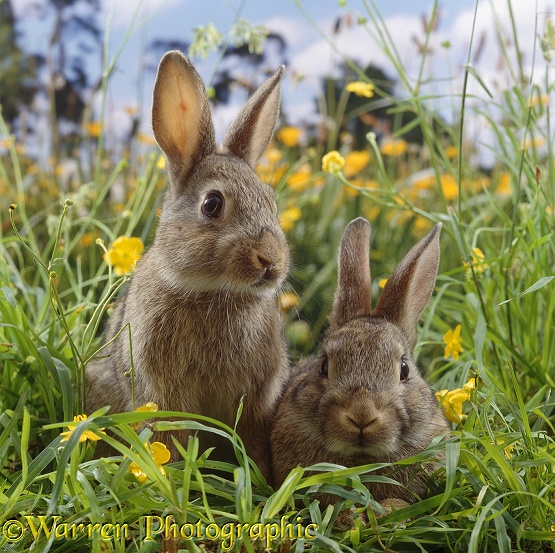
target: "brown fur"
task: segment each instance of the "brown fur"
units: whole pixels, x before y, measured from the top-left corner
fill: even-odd
[[[370,275],[368,261],[370,226],[364,219],[356,219],[347,227],[340,246],[338,285],[329,327],[318,355],[304,362],[291,378],[278,405],[272,435],[272,461],[275,483],[279,486],[294,467],[326,462],[350,467],[373,463],[397,461],[414,455],[425,449],[433,438],[447,432],[447,424],[431,390],[421,376],[411,357],[416,324],[432,292],[439,262],[439,224],[412,249],[394,271],[380,298],[380,312],[371,312],[369,297]],[[426,493],[428,472],[423,470],[412,479],[414,468],[409,466],[393,474],[393,478],[406,487],[370,482],[367,487],[377,501],[395,498],[410,502]],[[404,358],[409,367],[409,379],[400,379],[400,365]],[[327,377],[321,373],[322,363],[327,360]],[[324,495],[320,499],[326,503],[332,500]],[[384,305],[395,306],[384,310]],[[384,469],[376,474],[388,473]]]
[[[126,324],[130,323],[135,371],[135,400],[137,406],[152,400],[162,410],[190,412],[215,418],[233,427],[241,397],[245,395],[244,409],[238,430],[250,455],[269,479],[269,417],[289,371],[280,313],[274,293],[285,278],[289,264],[288,248],[279,224],[273,189],[259,181],[254,171],[258,158],[268,146],[276,122],[282,69],[265,82],[245,106],[227,135],[220,151],[216,149],[208,101],[200,78],[188,60],[178,52],[169,52],[161,61],[154,92],[153,125],[155,136],[166,155],[170,185],[153,244],[138,264],[127,294],[118,303],[110,322],[106,338],[110,339]],[[108,405],[114,413],[132,409],[131,382],[123,374],[130,369],[128,339],[125,331],[108,349],[108,356],[87,368],[88,410]],[[213,190],[219,191],[225,200],[221,217],[212,220],[202,214],[201,207],[206,195]],[[216,458],[234,460],[229,442],[205,432],[200,436],[202,448],[216,445]],[[169,433],[160,433],[153,438],[167,444],[175,455]],[[241,144],[241,151],[230,155],[230,144]],[[183,444],[187,433],[174,433]]]

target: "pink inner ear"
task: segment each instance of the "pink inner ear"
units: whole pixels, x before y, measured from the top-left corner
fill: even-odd
[[[168,113],[168,118],[173,119],[175,127],[173,139],[177,148],[182,155],[187,154],[187,149],[191,150],[191,144],[187,148],[187,139],[192,142],[193,138],[190,132],[191,123],[187,124],[185,114],[191,109],[187,97],[187,85],[184,84],[177,74],[176,77],[175,75],[176,85],[179,95],[179,99],[176,106],[176,114]],[[192,98],[191,93],[188,97]]]
[[[166,156],[173,174],[179,173],[182,179],[187,175],[194,163],[213,152],[216,146],[208,99],[200,76],[184,56],[176,52],[170,52],[161,60],[155,84],[153,95],[152,123],[155,138]]]
[[[185,88],[177,75],[176,76],[176,82],[177,88],[179,92],[180,101],[179,106],[180,107],[182,112],[185,113],[188,109],[187,96]]]
[[[160,145],[167,155],[171,157],[175,156],[179,158],[190,157],[196,148],[200,130],[198,129],[202,108],[202,94],[199,95],[199,90],[190,74],[177,64],[170,62],[165,67],[165,74],[161,74],[158,89],[158,106],[160,118],[156,119],[156,129],[161,139]]]

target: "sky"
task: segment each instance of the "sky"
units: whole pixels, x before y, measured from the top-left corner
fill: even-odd
[[[238,15],[281,34],[287,40],[287,68],[283,86],[283,111],[288,123],[299,125],[311,122],[316,118],[314,97],[320,90],[322,77],[335,71],[341,59],[337,51],[356,61],[362,67],[373,62],[395,77],[393,65],[376,42],[376,28],[373,24],[359,25],[356,20],[380,11],[410,82],[414,83],[422,67],[417,45],[424,37],[422,18],[432,12],[434,0],[143,0],[101,0],[109,34],[109,57],[113,56],[125,40],[109,85],[108,109],[113,132],[124,131],[129,122],[128,108],[137,108],[144,116],[144,132],[149,132],[149,116],[154,70],[144,71],[144,51],[149,42],[158,38],[191,42],[193,28],[212,22],[221,32],[226,33]],[[447,118],[457,109],[468,54],[476,0],[438,0],[441,19],[430,43],[433,53],[422,70],[428,82],[421,93],[440,97],[440,108]],[[494,98],[514,83],[500,65],[500,46],[495,34],[508,35],[512,24],[507,0],[478,0],[473,54],[470,59]],[[511,4],[525,71],[537,83],[545,76],[545,62],[537,48],[537,36],[542,34],[555,0],[512,0]],[[25,16],[24,43],[28,51],[44,49],[51,31],[51,22],[33,14],[33,6],[43,0],[12,0],[16,12]],[[219,138],[239,107],[237,101],[215,113],[215,122]],[[204,60],[195,60],[195,64],[205,80],[209,80],[216,62],[216,55]],[[486,93],[475,79],[469,79],[469,92],[477,96],[476,102],[486,101]],[[333,26],[340,16],[345,21],[339,33],[332,35]],[[100,73],[100,62],[93,60],[89,71]],[[507,45],[514,58],[514,45]],[[474,60],[478,46],[482,54]],[[154,67],[158,60],[148,60]],[[135,11],[139,16],[133,21]]]

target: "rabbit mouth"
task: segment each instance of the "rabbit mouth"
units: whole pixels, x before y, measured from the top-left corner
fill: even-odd
[[[281,276],[281,272],[274,267],[270,267],[262,269],[260,276],[256,279],[252,285],[255,288],[273,288],[279,283]]]
[[[384,439],[383,436],[377,439],[361,433],[356,435],[328,436],[326,441],[327,449],[335,454],[339,454],[350,459],[360,459],[364,460],[373,459],[384,458],[389,456],[396,451],[397,441],[394,436]]]
[[[350,457],[354,459],[380,459],[387,458],[396,451],[395,445],[393,443],[383,442],[370,442],[366,440],[361,440],[357,443],[346,444],[343,451]]]
[[[287,269],[287,260],[279,252],[273,251],[267,251],[261,248],[237,247],[231,256],[226,266],[226,277],[231,280],[237,283],[241,283],[241,288],[248,289],[256,293],[275,289],[280,285],[285,276]]]

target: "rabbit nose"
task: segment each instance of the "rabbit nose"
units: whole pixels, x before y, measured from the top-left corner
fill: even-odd
[[[258,262],[260,263],[261,267],[265,269],[269,269],[273,267],[274,266],[274,262],[272,260],[265,256],[258,253],[257,256]]]
[[[348,420],[356,427],[360,430],[363,431],[373,424],[378,418],[378,414],[374,414],[366,416],[360,416],[356,417],[352,416],[347,416]]]

